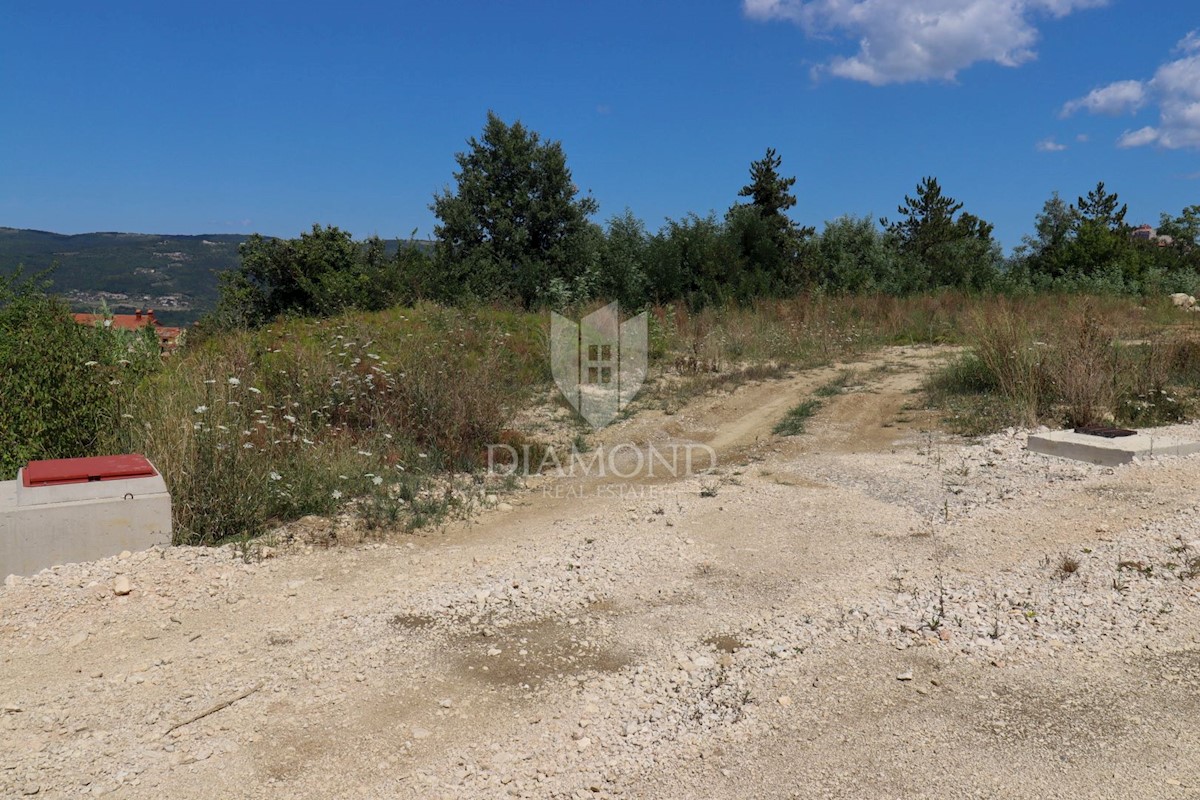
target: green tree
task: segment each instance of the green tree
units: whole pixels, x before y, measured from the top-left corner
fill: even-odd
[[[649,282],[647,271],[649,236],[645,224],[627,208],[622,214],[613,217],[609,220],[599,260],[599,268],[594,287],[597,295],[605,299],[614,299],[630,310],[645,304],[648,298]]]
[[[895,253],[886,246],[884,237],[869,217],[856,217],[847,215],[826,223],[822,233],[809,245],[809,261],[812,266],[812,278],[817,285],[830,292],[837,293],[880,292],[897,293],[903,290],[897,284],[897,265]]]
[[[752,162],[750,168],[751,182],[738,191],[738,196],[751,198],[751,204],[762,213],[764,217],[773,217],[786,220],[785,212],[796,205],[798,199],[790,192],[796,181],[795,177],[784,178],[777,172],[783,161],[773,148],[768,148],[763,159]]]
[[[1171,236],[1172,246],[1184,266],[1193,269],[1200,269],[1200,205],[1191,205],[1182,210],[1178,216],[1172,217],[1164,212],[1161,216],[1158,232],[1159,236]]]
[[[1073,240],[1069,255],[1072,271],[1091,288],[1124,291],[1138,288],[1142,270],[1137,255],[1134,251],[1125,219],[1128,207],[1120,202],[1118,195],[1107,191],[1104,182],[1100,181],[1086,196],[1077,198]]]
[[[459,169],[454,175],[457,188],[437,194],[431,207],[440,222],[436,227],[436,266],[442,284],[458,294],[481,299],[511,298],[529,307],[543,301],[553,280],[571,286],[584,272],[591,255],[588,217],[599,209],[591,196],[580,197],[571,175],[562,146],[558,141],[545,141],[518,122],[508,125],[490,111],[481,137],[468,139],[468,149],[455,156]]]
[[[798,203],[792,190],[796,183],[796,177],[783,177],[779,171],[783,161],[773,148],[768,148],[763,158],[752,162],[750,166],[750,183],[739,189],[738,196],[751,198],[749,204],[733,206],[725,217],[728,231],[740,254],[744,266],[740,275],[730,277],[730,290],[739,300],[747,301],[764,294],[785,294],[797,289],[801,278],[802,243],[815,232],[812,227],[800,227],[785,213]]]
[[[1056,190],[1044,204],[1042,210],[1035,219],[1035,232],[1033,236],[1026,235],[1016,254],[1017,263],[1034,286],[1043,286],[1047,282],[1068,276],[1073,268],[1071,251],[1079,216],[1078,210],[1064,201]]]
[[[694,309],[731,299],[731,287],[739,283],[742,266],[741,258],[727,233],[727,227],[712,214],[702,217],[692,213],[679,220],[671,220],[651,239],[647,254],[647,270],[652,300],[660,303],[683,299]]]
[[[965,212],[956,217],[963,208],[962,203],[944,194],[936,178],[926,176],[917,187],[916,197],[905,196],[903,205],[897,207],[901,218],[891,223],[885,218],[880,221],[906,261],[908,291],[943,287],[984,288],[994,279],[1000,255],[998,246],[991,237],[993,226],[976,216]]]
[[[275,239],[255,234],[239,246],[241,262],[239,269],[221,274],[219,304],[211,320],[219,327],[245,327],[256,326],[282,315],[329,315],[351,308],[375,310],[391,306],[403,290],[403,284],[397,263],[388,258],[384,244],[377,236],[359,243],[347,232],[336,227],[316,225],[296,239]]]

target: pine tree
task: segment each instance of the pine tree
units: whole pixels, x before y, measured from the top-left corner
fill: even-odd
[[[906,196],[898,211],[902,218],[891,223],[885,218],[880,221],[893,238],[900,252],[910,260],[910,289],[917,290],[943,287],[982,288],[994,278],[998,252],[992,237],[993,226],[975,215],[965,212],[955,219],[963,207],[962,203],[944,194],[936,178],[926,176],[917,187],[916,197]]]

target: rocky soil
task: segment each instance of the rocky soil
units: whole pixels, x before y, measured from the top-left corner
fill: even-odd
[[[1020,430],[969,442],[938,434],[933,416],[912,408],[921,376],[944,352],[903,347],[856,366],[863,380],[827,401],[804,435],[785,439],[769,434],[781,414],[837,373],[831,367],[698,400],[671,416],[647,411],[591,437],[598,448],[703,441],[720,455],[715,473],[668,480],[586,476],[534,479],[472,519],[422,533],[325,549],[285,535],[269,550],[170,548],[58,568],[0,586],[0,796],[505,798],[986,797],[1188,797],[1200,794],[1200,457],[1161,459],[1106,469],[1028,453]],[[1178,426],[1175,435],[1200,439],[1200,426]]]

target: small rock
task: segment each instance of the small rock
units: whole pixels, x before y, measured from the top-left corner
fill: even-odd
[[[502,512],[510,512],[514,510],[514,507],[510,504],[506,502],[502,502],[495,505],[496,510]]]
[[[412,738],[416,740],[423,740],[428,738],[433,734],[429,730],[419,727],[414,727],[411,732]]]
[[[23,710],[21,706],[13,703],[5,703],[2,708],[3,712],[8,713],[19,713]]]
[[[789,707],[792,703],[792,699],[788,696],[780,696],[777,700],[778,704],[784,707]]]
[[[909,681],[913,680],[913,673],[910,669],[897,675],[897,680],[902,681]]]
[[[118,556],[118,560],[127,560],[132,557],[132,552],[128,550],[123,550]]]
[[[40,786],[36,784],[29,784],[23,788],[22,793],[26,796],[31,796],[39,794],[40,790]]]
[[[450,708],[453,706],[453,702],[451,698],[444,698],[439,701],[439,706],[442,708]]]
[[[131,582],[127,576],[122,575],[117,577],[114,582],[113,589],[114,594],[118,596],[125,596],[130,594],[132,589]]]
[[[21,578],[14,574],[10,574],[6,576],[4,581],[4,585],[11,588],[20,584]]]
[[[587,737],[583,737],[578,740],[576,744],[578,750],[581,752],[585,750],[589,747],[591,743],[591,739]]]

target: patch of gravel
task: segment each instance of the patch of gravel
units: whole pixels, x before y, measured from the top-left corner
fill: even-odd
[[[731,528],[783,495],[748,475],[722,486],[718,497],[701,498],[702,479],[681,482],[660,496],[622,499],[596,512],[557,520],[550,535],[442,554],[403,539],[324,551],[284,550],[248,564],[236,548],[166,548],[8,579],[0,590],[0,623],[6,672],[17,650],[83,670],[72,680],[43,681],[23,658],[20,674],[0,681],[0,794],[152,796],[181,771],[264,744],[252,727],[228,725],[217,714],[167,734],[168,727],[235,693],[261,686],[237,707],[254,716],[278,705],[304,734],[356,696],[357,686],[378,686],[380,698],[419,698],[424,715],[402,723],[404,769],[388,767],[382,788],[417,796],[615,797],[637,795],[638,776],[705,760],[771,734],[779,716],[800,700],[777,687],[809,672],[811,665],[849,645],[925,651],[983,666],[1036,661],[1063,649],[1087,653],[1148,646],[1172,630],[1180,611],[1200,602],[1200,506],[1117,531],[1096,530],[1071,552],[1039,554],[991,573],[941,572],[805,607],[770,603],[731,627],[717,608],[685,637],[624,631],[616,598],[647,607],[705,600],[698,584],[715,552],[693,531],[729,507]],[[897,518],[927,520],[931,542],[950,541],[982,511],[1097,477],[1156,470],[1156,461],[1111,469],[1053,459],[1024,451],[1026,432],[1010,431],[975,442],[911,441],[881,470],[879,459],[815,455],[793,464],[814,479],[906,511]],[[481,735],[434,761],[415,758],[457,723],[465,697],[507,697],[525,728],[509,742]],[[379,576],[372,593],[344,577],[362,571]],[[435,677],[451,673],[467,675],[466,683],[447,689]],[[1200,438],[1200,424],[1171,430],[1178,436]]]

